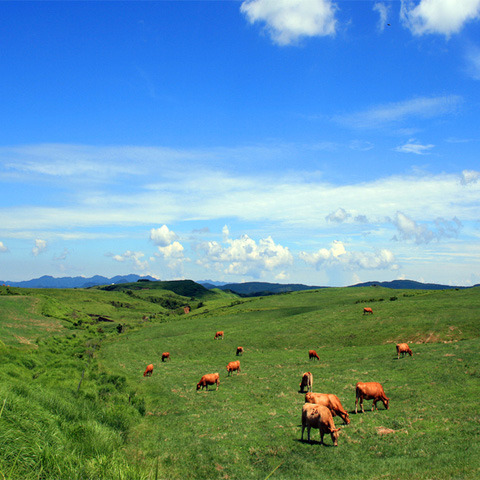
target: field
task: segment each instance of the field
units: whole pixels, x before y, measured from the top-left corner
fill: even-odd
[[[392,290],[375,287],[328,289],[243,299],[230,294],[197,290],[192,283],[171,285],[127,286],[105,290],[24,290],[0,291],[0,332],[2,336],[0,376],[0,478],[239,479],[347,478],[356,479],[472,479],[480,477],[479,425],[480,363],[479,357],[480,289],[437,291]],[[297,390],[304,371],[313,372],[313,391],[335,393],[350,414],[350,426],[335,417],[335,424],[342,428],[336,449],[327,435],[323,446],[317,431],[313,431],[313,442],[300,441],[303,395]],[[379,381],[390,398],[389,411],[380,403],[374,413],[366,400],[365,413],[355,414],[355,382]],[[220,388],[196,391],[196,385],[203,373],[220,372]],[[415,355],[397,359],[395,343],[408,341]],[[227,362],[241,360],[241,372],[227,377]],[[321,361],[308,360],[308,349],[316,349]],[[148,363],[155,364],[152,377],[142,377]],[[213,340],[216,330],[225,330],[225,340]],[[161,353],[169,350],[172,361],[161,363]],[[364,305],[373,307],[374,315],[362,315]],[[246,349],[242,357],[235,357],[237,345]],[[184,315],[182,305],[189,304],[191,311]],[[98,316],[106,317],[113,322],[98,322]],[[126,326],[120,334],[116,326]]]

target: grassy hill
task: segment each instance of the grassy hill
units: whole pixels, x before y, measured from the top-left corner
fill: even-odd
[[[428,479],[439,478],[475,479],[480,475],[480,450],[477,440],[480,418],[477,411],[480,370],[479,349],[480,289],[434,291],[418,290],[394,290],[378,287],[325,289],[246,299],[215,290],[206,293],[194,283],[145,282],[146,285],[128,284],[105,290],[0,290],[0,360],[0,472],[4,478],[235,479],[278,478]],[[344,427],[338,417],[334,421],[342,428],[337,449],[332,447],[330,437],[320,446],[318,432],[313,433],[314,443],[300,442],[300,419],[304,396],[297,391],[301,376],[307,370],[314,374],[314,391],[337,394],[348,412],[354,411],[356,381],[381,381],[390,400],[390,410],[369,411],[371,402],[366,402],[366,414],[350,414],[351,424]],[[220,372],[220,389],[196,392],[195,386],[202,374]],[[240,373],[227,377],[225,367],[239,345],[244,346]],[[415,355],[397,360],[395,342],[409,342]],[[172,301],[193,306],[189,315],[161,304]],[[152,378],[141,375],[149,362],[155,364]],[[309,361],[308,352],[312,347],[319,353],[320,362]],[[225,340],[212,340],[216,330],[225,330]],[[169,351],[173,360],[161,363],[161,352]],[[374,315],[362,315],[364,305],[373,307]],[[124,333],[117,333],[117,324],[128,324]],[[97,322],[101,315],[115,321]]]

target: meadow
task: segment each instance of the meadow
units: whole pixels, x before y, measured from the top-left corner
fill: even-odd
[[[128,285],[106,289],[70,290],[0,290],[0,356],[0,478],[237,479],[349,478],[356,479],[469,479],[480,478],[479,415],[480,365],[479,356],[480,288],[441,291],[395,290],[374,287],[325,289],[244,299],[218,291],[206,292],[191,282],[146,286]],[[329,435],[321,446],[318,431],[313,431],[312,443],[300,440],[303,394],[299,393],[299,382],[304,371],[312,371],[314,392],[335,393],[350,414],[350,426],[335,417],[336,425],[342,427],[337,447],[333,447]],[[378,411],[371,412],[371,401],[365,401],[365,413],[355,414],[355,384],[359,381],[379,381],[390,399],[389,411],[379,402]],[[203,373],[220,372],[220,388],[196,391],[196,385]],[[395,343],[408,341],[415,355],[397,360]],[[241,372],[227,377],[227,362],[241,360]],[[308,360],[308,349],[316,349],[321,361]],[[153,376],[143,377],[145,366],[154,363]],[[161,353],[169,350],[172,361],[161,363]],[[216,330],[225,330],[224,340],[213,340]],[[374,315],[362,315],[364,305],[373,307]],[[236,346],[244,346],[244,356],[235,357]],[[106,316],[112,322],[98,322],[98,316]],[[182,313],[185,304],[192,306],[189,314]],[[127,327],[120,334],[117,325]]]

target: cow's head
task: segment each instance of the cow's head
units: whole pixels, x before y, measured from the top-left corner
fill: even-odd
[[[384,405],[387,410],[389,409],[389,400],[391,400],[387,397],[385,397],[385,400],[382,400]]]

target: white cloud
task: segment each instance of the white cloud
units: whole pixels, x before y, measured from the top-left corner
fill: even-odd
[[[461,173],[461,180],[460,180],[462,185],[466,185],[472,183],[476,183],[480,178],[480,173],[479,171],[469,170],[463,170]]]
[[[177,241],[175,241],[169,245],[163,247],[159,246],[158,249],[160,253],[164,258],[169,259],[179,259],[183,258],[184,254],[184,247]]]
[[[261,22],[265,24],[266,28],[274,42],[280,45],[286,45],[294,43],[303,37],[309,37],[334,35],[336,26],[335,12],[337,7],[331,0],[245,0],[241,6],[241,12],[245,14],[250,23]]]
[[[395,257],[393,253],[386,249],[382,249],[375,253],[367,252],[348,252],[342,241],[334,241],[329,249],[323,248],[314,253],[310,253],[303,251],[299,253],[299,258],[317,269],[326,268],[342,268],[346,270],[361,269],[371,270],[376,269],[397,269],[398,265],[395,262]]]
[[[428,154],[429,152],[435,145],[432,144],[424,145],[417,143],[415,139],[410,139],[406,144],[395,148],[396,151],[406,153],[412,153],[420,155],[424,154]]]
[[[393,222],[398,231],[398,237],[394,236],[394,240],[403,240],[405,241],[412,240],[417,244],[427,244],[434,240],[439,240],[443,238],[452,238],[457,237],[459,232],[462,227],[462,223],[455,217],[450,221],[446,220],[442,217],[438,217],[434,222],[434,227],[429,228],[427,225],[418,223],[414,220],[401,212],[397,212]]]
[[[400,18],[404,25],[415,35],[422,35],[428,33],[442,34],[448,36],[459,32],[468,21],[475,20],[480,18],[480,0],[422,0],[417,4],[409,0],[402,0]]]
[[[44,240],[40,239],[36,239],[35,241],[35,245],[32,249],[32,252],[34,256],[38,256],[38,255],[46,250],[47,246],[47,242]]]
[[[223,269],[224,273],[231,274],[246,275],[250,275],[254,277],[259,277],[266,271],[272,271],[278,268],[284,267],[293,263],[293,257],[288,248],[275,243],[271,237],[259,240],[258,243],[247,235],[243,235],[237,239],[226,239],[223,245],[216,241],[206,242],[198,246],[199,251],[203,252],[203,257],[200,261],[201,265],[208,268],[213,267],[219,270]]]
[[[471,46],[467,51],[465,58],[467,66],[466,70],[469,75],[476,80],[480,80],[480,48],[475,46]]]
[[[399,102],[390,103],[383,105],[379,105],[367,110],[350,114],[340,115],[333,116],[333,120],[339,123],[356,128],[370,128],[402,121],[412,117],[423,118],[430,118],[446,114],[455,112],[463,101],[462,97],[455,95],[444,95],[446,96],[428,97],[421,97]]]
[[[151,229],[150,236],[150,240],[154,241],[154,244],[161,247],[165,247],[169,245],[173,242],[178,238],[176,234],[167,227],[167,225],[162,225],[162,227],[155,229]]]
[[[144,253],[127,250],[126,252],[120,255],[113,255],[113,259],[119,262],[123,262],[130,261],[133,263],[135,270],[144,270],[148,268],[148,261],[142,260],[145,255]]]
[[[342,208],[338,208],[337,210],[331,213],[325,217],[326,219],[327,220],[332,222],[341,223],[347,220],[347,219],[352,216],[350,214],[346,212],[346,210]]]
[[[373,10],[378,12],[379,13],[379,17],[378,28],[381,32],[384,30],[387,23],[388,18],[389,8],[385,3],[380,2],[376,2],[373,7]]]
[[[8,250],[8,248],[4,245],[2,241],[0,241],[0,253],[7,252]]]

